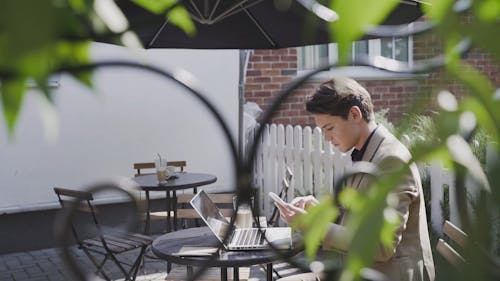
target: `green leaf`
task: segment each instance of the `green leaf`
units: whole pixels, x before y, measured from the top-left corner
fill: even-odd
[[[500,28],[498,22],[486,23],[481,23],[476,21],[469,23],[459,30],[466,36],[472,38],[474,44],[483,49],[487,51],[496,58],[498,63],[500,60],[500,39],[497,37],[492,37],[491,34],[496,34]]]
[[[3,111],[9,134],[12,138],[14,131],[15,125],[20,111],[24,95],[26,79],[24,78],[13,79],[5,80],[1,81],[0,92],[2,100]]]
[[[377,181],[373,184],[364,192],[358,195],[359,204],[364,207],[351,210],[350,219],[345,227],[352,239],[344,270],[341,276],[340,280],[358,280],[362,269],[369,266],[372,262],[374,254],[380,242],[388,243],[392,243],[392,239],[394,230],[393,223],[385,221],[384,211],[387,207],[387,196],[400,183],[402,178],[406,173],[408,167],[405,165],[399,170],[382,174],[376,177]]]
[[[85,11],[86,7],[85,2],[85,0],[69,0],[69,3],[74,10],[80,12],[81,12]]]
[[[422,5],[424,11],[428,17],[435,21],[439,21],[443,20],[443,18],[451,13],[452,13],[452,9],[453,5],[455,2],[455,0],[431,0],[427,1],[430,5]]]
[[[151,12],[158,15],[163,14],[166,10],[167,9],[178,2],[179,1],[173,0],[133,0],[131,1]]]
[[[90,41],[86,42],[82,42],[72,43],[62,42],[58,44],[56,49],[57,57],[61,60],[57,62],[62,65],[66,65],[73,66],[83,65],[87,64],[91,62],[90,53]],[[80,71],[71,74],[84,85],[90,87],[88,88],[93,88],[92,77],[92,71]]]
[[[398,226],[401,221],[401,218],[397,216],[396,211],[394,208],[388,207],[384,210],[384,219],[385,219],[380,232],[380,240],[384,246],[388,247],[392,245],[393,241],[394,233],[395,228]]]
[[[494,139],[498,139],[500,137],[497,132],[495,126],[494,120],[489,117],[487,110],[481,102],[474,96],[469,96],[465,98],[460,102],[460,111],[464,112],[467,111],[473,112],[480,127],[485,129],[488,134]]]
[[[339,16],[339,20],[331,24],[331,30],[338,42],[339,54],[339,63],[346,64],[349,60],[349,53],[351,42],[357,40],[372,26],[378,24],[384,20],[397,5],[400,2],[396,0],[337,0],[332,2],[331,7]]]
[[[339,194],[339,200],[342,205],[347,208],[353,210],[358,210],[362,207],[361,202],[362,204],[362,199],[358,192],[355,190],[351,188],[347,188]]]
[[[468,143],[461,137],[457,135],[453,135],[455,136],[450,136],[447,140],[447,145],[450,152],[455,162],[463,166],[475,180],[477,180],[484,189],[490,192],[491,190],[489,183],[480,163],[473,153]]]
[[[74,78],[75,78],[84,85],[91,89],[94,88],[93,82],[92,73],[91,71],[80,71],[80,72],[73,74]]]
[[[47,76],[43,76],[45,77],[39,77],[35,79],[35,82],[38,88],[39,89],[40,89],[48,101],[53,102],[53,101],[51,93],[49,86],[49,80]]]
[[[195,35],[196,31],[195,25],[194,24],[189,14],[184,7],[180,6],[178,6],[171,10],[167,16],[167,19],[175,25],[179,27],[187,34],[191,36]]]
[[[495,88],[487,76],[464,62],[459,61],[457,62],[450,62],[447,66],[448,71],[456,77],[466,86],[471,90],[470,95],[476,98],[482,105],[486,111],[486,113],[494,126],[492,132],[494,136],[500,136],[500,116],[498,113],[500,109],[500,101],[492,98],[495,91]]]
[[[305,252],[306,256],[309,260],[313,259],[322,242],[328,231],[330,223],[337,217],[338,211],[334,204],[331,196],[327,196],[320,199],[320,204],[308,209],[308,213],[300,216],[292,222],[292,227],[302,229],[304,236]]]
[[[492,22],[498,20],[500,16],[500,1],[496,0],[487,0],[483,1],[479,1],[476,13],[482,21],[488,22]]]

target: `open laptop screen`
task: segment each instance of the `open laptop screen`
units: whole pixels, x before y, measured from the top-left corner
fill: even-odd
[[[229,229],[230,224],[223,215],[220,210],[215,204],[208,196],[207,193],[202,190],[191,200],[191,205],[195,208],[205,222],[212,230],[216,234],[220,241],[222,241],[225,234]]]

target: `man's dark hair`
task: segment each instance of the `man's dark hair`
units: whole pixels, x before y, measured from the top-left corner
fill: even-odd
[[[373,118],[373,106],[370,95],[365,88],[352,79],[346,78],[334,78],[323,83],[318,87],[313,95],[309,97],[306,103],[306,110],[311,113],[316,114],[326,114],[343,117],[343,119],[347,119],[350,109],[354,106],[358,106],[365,121],[370,122]]]

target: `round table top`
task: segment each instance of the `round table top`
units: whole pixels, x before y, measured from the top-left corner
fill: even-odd
[[[202,265],[209,262],[211,267],[238,267],[269,263],[281,258],[278,254],[272,250],[228,251],[219,251],[219,255],[209,256],[183,256],[179,253],[181,248],[189,246],[213,248],[219,246],[220,242],[210,230],[208,227],[196,227],[168,233],[158,237],[152,242],[152,250],[154,254],[160,258],[176,264],[191,265]]]
[[[139,185],[142,190],[149,191],[157,191],[174,190],[187,189],[204,185],[210,184],[216,182],[217,178],[216,176],[209,174],[199,173],[182,172],[178,173],[174,173],[175,177],[170,179],[165,183],[159,183],[156,174],[150,174],[137,176],[132,179]]]

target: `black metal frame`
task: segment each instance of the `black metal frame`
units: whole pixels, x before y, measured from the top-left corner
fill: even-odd
[[[252,169],[256,154],[260,142],[254,141],[249,149],[248,157],[244,159],[237,152],[236,146],[225,122],[213,105],[200,94],[194,86],[177,80],[173,74],[154,67],[125,62],[114,61],[112,62],[104,62],[62,69],[58,72],[75,72],[92,70],[96,68],[107,67],[129,67],[141,69],[155,73],[178,84],[201,101],[209,110],[222,129],[232,157],[235,170],[237,191],[240,198],[249,198],[254,195],[256,187],[251,182]],[[422,73],[443,67],[446,63],[445,55],[441,55],[423,61],[415,62],[412,66],[392,60],[386,60],[382,61],[367,57],[357,58],[353,63],[398,73]],[[299,86],[318,73],[336,66],[336,64],[326,64],[293,80],[284,88],[265,112],[261,121],[264,124],[269,122],[279,107]],[[401,26],[380,26],[371,31],[366,33],[367,36],[382,37],[402,36],[426,32],[433,29],[434,25],[425,23],[413,29]],[[465,38],[457,44],[455,49],[456,53],[462,56],[470,49],[471,45],[469,38]],[[329,280],[338,276],[340,268],[334,263],[325,263],[325,271]],[[277,250],[278,255],[292,264],[304,270],[308,270],[308,264],[302,263],[289,257]],[[67,219],[60,233],[60,238],[63,242],[67,241],[69,224]],[[206,265],[196,272],[194,272],[189,280],[196,280],[210,264],[211,260],[207,258]],[[342,183],[350,174],[336,180],[334,191],[337,195],[340,191]],[[459,202],[464,202],[465,198],[463,186],[458,185],[459,189],[456,195]],[[461,218],[468,226],[466,213],[467,204],[462,204],[463,208],[460,213]],[[264,126],[261,126],[255,135],[254,140],[260,139],[263,133]],[[384,278],[370,273],[366,278],[372,280],[384,280]],[[253,210],[254,217],[259,217],[259,210],[255,207],[259,204],[255,204]],[[376,172],[368,166],[366,171],[358,172],[370,174]],[[470,8],[469,6],[455,12],[459,13]],[[85,275],[79,271],[82,280],[86,280]],[[78,272],[79,268],[71,267],[74,271]],[[341,208],[339,202],[335,201],[336,205]],[[230,224],[234,224],[234,215]],[[69,264],[74,263],[70,259]],[[271,219],[275,216],[275,211]]]
[[[92,202],[94,198],[91,192],[87,191],[74,190],[65,188],[55,187],[54,191],[63,210],[68,211],[70,210],[75,211],[83,207],[91,218],[98,235],[89,239],[84,239],[80,237],[72,219],[68,220],[73,236],[79,248],[84,252],[96,269],[95,275],[100,275],[107,280],[111,280],[103,269],[107,261],[112,261],[124,276],[126,281],[135,281],[139,269],[142,264],[147,247],[153,242],[151,238],[133,233],[117,233],[114,235],[108,235],[104,233]],[[117,256],[123,253],[138,249],[140,249],[135,261],[131,264],[119,260]],[[117,250],[116,245],[120,245],[121,250]],[[97,256],[102,256],[100,262]],[[123,266],[129,266],[128,270]]]

